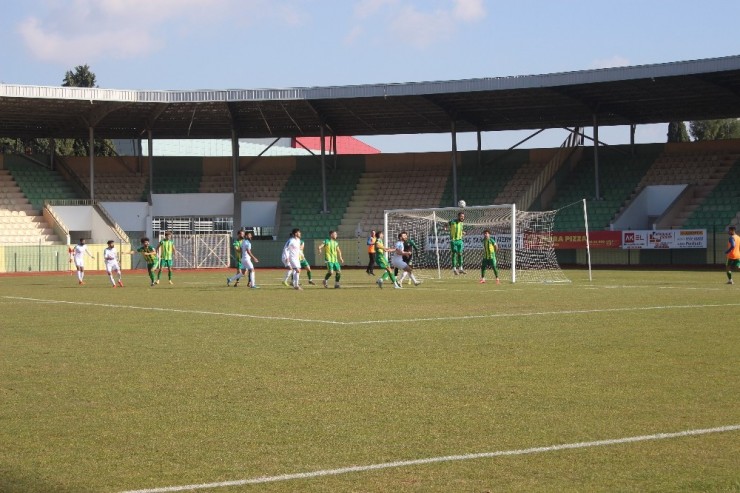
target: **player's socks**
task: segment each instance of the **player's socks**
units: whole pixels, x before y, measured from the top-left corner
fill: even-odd
[[[411,281],[415,284],[413,285],[419,285],[421,282],[417,280],[417,279],[412,272],[410,275],[410,277]]]
[[[404,271],[402,276],[401,277],[400,282],[403,283],[403,282],[408,276],[408,272]],[[397,276],[397,273],[396,274]]]
[[[124,287],[123,282],[122,284],[122,279],[119,278],[118,282],[118,286],[120,287]]]

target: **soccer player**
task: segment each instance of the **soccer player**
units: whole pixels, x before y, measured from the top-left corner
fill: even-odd
[[[370,235],[367,239],[367,249],[369,260],[366,270],[367,275],[374,275],[375,255],[375,246],[376,232],[374,229],[370,234]]]
[[[455,275],[461,274],[465,274],[463,259],[463,237],[464,233],[463,228],[463,223],[465,218],[465,214],[459,211],[457,219],[449,221],[450,242],[452,270]]]
[[[376,265],[384,270],[384,271],[381,277],[377,279],[376,284],[377,282],[378,287],[382,289],[384,280],[390,277],[394,284],[394,288],[398,289],[402,288],[391,268],[385,256],[385,252],[386,248],[383,239],[384,233],[381,231],[377,231],[376,234],[375,250],[376,256]]]
[[[234,251],[235,260],[236,264],[236,274],[240,273],[242,268],[241,259],[242,254],[241,249],[241,244],[244,238],[244,230],[238,230],[236,239],[232,243],[232,247]],[[232,278],[227,277],[227,286],[231,286],[230,285]],[[237,287],[239,283],[238,278],[233,287]]]
[[[150,245],[150,241],[148,237],[141,237],[141,247],[135,251],[129,252],[132,254],[137,252],[141,254],[146,262],[148,274],[151,282],[150,286],[155,286],[155,281],[154,270],[158,264],[157,251]]]
[[[104,256],[105,268],[113,287],[116,288],[116,281],[114,281],[113,274],[114,270],[117,274],[118,278],[117,285],[123,288],[122,278],[122,274],[118,260],[118,254],[112,239],[107,242],[107,247],[104,251]]]
[[[160,241],[157,250],[160,260],[156,282],[158,285],[163,267],[167,267],[168,271],[168,278],[169,284],[173,284],[172,279],[172,268],[174,256],[176,251],[172,237],[172,233],[168,231],[165,234],[165,238]]]
[[[234,276],[226,280],[228,285],[233,281],[238,281],[248,273],[248,286],[254,289],[258,288],[255,281],[254,263],[260,262],[252,252],[252,246],[251,241],[254,233],[250,230],[244,232],[244,238],[241,243],[241,264],[240,271]]]
[[[489,229],[485,229],[483,233],[484,235],[482,242],[483,256],[481,266],[481,277],[479,283],[486,283],[485,274],[488,267],[492,268],[495,274],[496,284],[500,284],[499,275],[497,264],[496,255],[498,248],[495,238],[492,237]]]
[[[282,258],[284,264],[288,269],[285,277],[282,283],[287,287],[292,287],[292,281],[288,281],[293,277],[293,270],[290,266],[288,249],[290,240],[288,240],[284,246]],[[315,285],[315,283],[312,279],[312,274],[311,267],[305,256],[305,244],[302,238],[300,240],[300,257],[299,257],[301,269],[306,269],[309,285]]]
[[[397,282],[400,286],[408,275],[415,286],[417,286],[422,283],[417,280],[413,273],[413,269],[406,261],[406,257],[407,251],[405,250],[407,242],[409,241],[407,231],[403,231],[399,233],[391,261],[397,272],[399,269],[403,271],[403,277]]]
[[[740,236],[737,235],[735,226],[731,226],[727,229],[729,234],[728,241],[728,249],[724,252],[726,255],[726,274],[728,279],[727,284],[734,284],[732,277],[732,269],[740,269]]]
[[[403,261],[411,267],[412,263],[413,254],[418,251],[417,246],[413,239],[409,238],[406,232],[406,237],[403,241],[403,251],[404,249]],[[399,281],[402,285],[407,276],[407,273],[404,273],[402,277]],[[398,276],[400,270],[396,267],[394,270],[394,274]],[[412,281],[409,277],[409,285]]]
[[[70,262],[74,261],[77,273],[78,283],[80,285],[84,285],[84,255],[87,255],[91,258],[95,258],[87,249],[84,238],[80,238],[78,244],[68,250],[70,254]]]
[[[321,254],[323,248],[327,269],[327,273],[323,281],[323,286],[328,289],[328,281],[332,274],[335,274],[335,281],[334,288],[340,288],[341,268],[341,264],[344,263],[341,250],[337,241],[337,231],[333,230],[329,232],[329,236],[318,248],[318,253]]]
[[[284,258],[288,267],[292,270],[293,280],[293,288],[296,290],[302,290],[299,280],[301,267],[300,263],[301,247],[301,231],[297,228],[293,228],[290,238],[287,243],[284,252],[285,256]]]

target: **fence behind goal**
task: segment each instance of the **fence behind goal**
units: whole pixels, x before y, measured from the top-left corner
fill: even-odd
[[[454,277],[450,247],[450,222],[458,218],[458,213],[464,213],[463,228],[463,266],[468,276],[479,276],[483,257],[483,238],[485,230],[489,230],[498,245],[496,257],[500,278],[516,282],[569,282],[558,264],[552,240],[552,230],[556,211],[520,211],[512,204],[457,208],[441,208],[390,210],[385,212],[385,242],[390,251],[396,243],[400,232],[405,231],[418,247],[412,257],[411,262],[417,277],[442,279]],[[487,277],[494,276],[489,269]]]

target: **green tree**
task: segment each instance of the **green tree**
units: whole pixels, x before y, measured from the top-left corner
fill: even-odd
[[[668,126],[667,142],[671,143],[676,142],[688,142],[690,141],[688,133],[686,127],[685,123],[681,121],[682,122],[670,122]]]
[[[698,121],[690,121],[689,128],[691,135],[695,141],[721,140],[726,139],[740,138],[740,119],[729,119],[710,120]]]
[[[94,73],[90,71],[90,67],[87,65],[79,65],[72,71],[67,71],[63,80],[62,87],[83,87],[90,88],[97,87],[96,82],[96,77]]]

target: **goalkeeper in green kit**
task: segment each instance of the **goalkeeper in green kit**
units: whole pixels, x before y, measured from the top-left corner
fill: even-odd
[[[492,268],[496,278],[496,284],[500,283],[496,257],[496,253],[498,249],[498,246],[495,239],[491,235],[490,230],[487,229],[483,231],[484,235],[482,242],[483,256],[481,267],[481,277],[479,283],[486,283],[485,274],[487,268]]]

